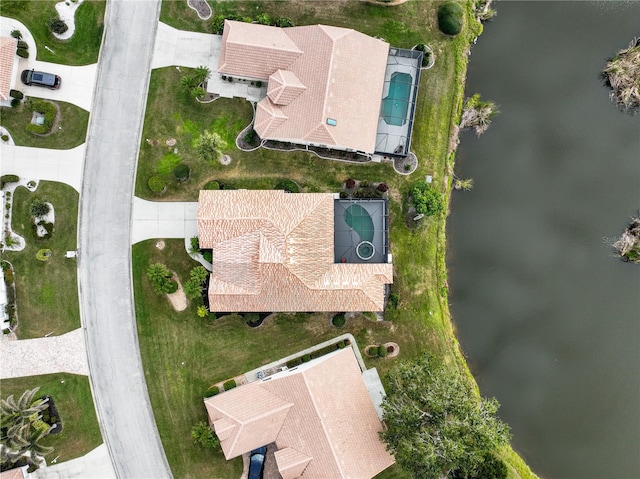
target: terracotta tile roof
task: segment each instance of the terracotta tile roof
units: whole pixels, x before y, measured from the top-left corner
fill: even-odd
[[[228,459],[241,454],[239,445],[243,444],[246,452],[274,441],[277,447],[276,462],[283,479],[301,477],[305,479],[348,478],[366,479],[374,476],[394,463],[394,459],[386,450],[378,435],[382,427],[372,403],[352,349],[346,348],[300,366],[296,369],[279,373],[265,380],[248,384],[205,400],[210,422],[218,433],[217,421],[229,416],[228,408],[247,407],[245,415],[256,418],[253,430],[245,429],[221,440],[223,451]],[[264,403],[256,398],[261,390],[281,398],[282,403],[292,404],[281,423],[282,406],[268,400]],[[278,429],[273,440],[262,443],[253,434],[267,429],[272,433]],[[235,441],[234,456],[229,451],[229,440]],[[236,404],[245,402],[245,407]]]
[[[11,82],[13,73],[13,66],[16,58],[17,40],[13,38],[5,37],[0,37],[0,101],[5,101],[9,99],[9,94],[11,86]]]
[[[393,282],[393,266],[385,263],[357,264],[334,264],[334,196],[326,193],[288,194],[281,190],[250,191],[246,190],[224,190],[220,191],[201,191],[198,206],[198,233],[200,246],[205,249],[212,249],[213,265],[209,288],[210,311],[266,312],[267,311],[291,312],[306,311],[382,311],[384,306],[384,285]]]
[[[223,44],[218,71],[269,81],[268,96],[258,103],[254,127],[260,138],[294,142],[319,144],[368,152],[374,151],[389,44],[350,29],[321,25],[281,28],[230,21],[225,21]],[[274,123],[273,103],[281,104],[281,121]],[[295,76],[296,81],[288,82],[279,71]],[[336,125],[327,125],[327,119],[335,120]],[[291,85],[280,89],[278,83]]]
[[[24,479],[24,475],[22,466],[18,468],[16,468],[1,472],[0,473],[0,479]]]

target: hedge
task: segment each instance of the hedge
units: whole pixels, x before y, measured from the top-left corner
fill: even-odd
[[[158,176],[152,176],[148,181],[148,186],[151,191],[155,193],[159,193],[163,191],[166,187],[166,185],[165,180]]]
[[[212,384],[205,392],[204,397],[207,398],[214,396],[220,393],[220,389],[217,386],[213,385]]]
[[[338,327],[342,327],[345,325],[346,321],[345,315],[344,313],[341,313],[334,315],[331,321],[333,326]]]
[[[28,43],[22,40],[19,40],[17,43],[17,48],[19,48],[23,49],[28,50]]]
[[[17,56],[21,57],[26,59],[29,58],[29,53],[27,49],[22,48],[18,48],[16,52]]]
[[[51,131],[57,112],[56,106],[52,103],[46,101],[34,100],[30,101],[30,108],[32,112],[36,112],[44,115],[44,123],[41,125],[28,123],[25,127],[26,131],[37,134],[46,134]]]
[[[380,345],[378,348],[378,356],[382,358],[386,357],[388,352],[387,353],[387,349],[385,345]]]
[[[0,188],[4,187],[5,184],[10,183],[18,182],[20,179],[20,177],[16,175],[10,174],[5,174],[7,175],[2,175],[0,178]]]
[[[19,90],[11,89],[9,93],[9,96],[16,99],[21,100],[24,98],[24,94],[20,91]]]
[[[453,36],[459,34],[462,28],[463,16],[463,11],[461,6],[456,2],[446,2],[439,7],[438,12],[438,26],[442,33]]]
[[[203,189],[206,190],[220,190],[220,184],[215,180],[211,180],[204,185]]]
[[[224,382],[223,387],[225,391],[231,390],[237,386],[236,381],[233,379],[227,380],[229,381]]]
[[[299,193],[300,191],[298,184],[291,180],[283,180],[279,182],[278,182],[274,188],[276,190],[283,190],[290,193]]]

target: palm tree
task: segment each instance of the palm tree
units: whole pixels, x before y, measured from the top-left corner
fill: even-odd
[[[194,78],[197,80],[199,85],[203,85],[210,77],[210,69],[204,66],[200,66],[195,69],[194,74]]]
[[[467,191],[472,189],[474,185],[474,180],[470,178],[468,179],[459,179],[461,178],[454,177],[453,185],[454,189]]]
[[[493,102],[481,100],[480,95],[476,94],[466,100],[461,118],[460,127],[461,129],[473,127],[478,137],[487,130],[491,123],[493,117],[498,113],[497,106]]]
[[[0,399],[0,427],[9,431],[21,428],[26,423],[30,423],[33,417],[37,415],[48,407],[48,400],[44,398],[34,401],[35,395],[40,388],[37,387],[31,390],[26,390],[16,402],[13,395],[8,396],[7,399]]]
[[[199,82],[196,77],[192,75],[190,75],[182,77],[181,81],[181,85],[185,91],[191,92],[191,90],[192,90],[199,85]]]
[[[195,266],[190,272],[190,278],[200,284],[204,283],[209,275],[209,273],[205,267],[201,266]]]
[[[640,38],[636,38],[629,44],[628,48],[620,50],[614,57],[609,60],[601,74],[605,84],[611,91],[610,96],[620,110],[628,113],[633,114],[640,110]]]
[[[205,131],[195,142],[195,148],[201,159],[210,161],[217,160],[220,156],[221,152],[220,150],[225,146],[225,142],[217,133]]]

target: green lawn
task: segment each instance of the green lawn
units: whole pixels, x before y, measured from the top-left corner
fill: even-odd
[[[60,183],[42,181],[34,193],[21,186],[14,192],[12,224],[13,230],[27,240],[25,249],[17,252],[5,251],[2,258],[13,263],[15,275],[18,319],[19,323],[16,333],[20,339],[42,337],[51,332],[56,336],[80,328],[80,321],[77,288],[76,260],[65,258],[66,250],[76,250],[76,234],[78,199],[78,193],[70,186]],[[47,240],[36,239],[32,231],[32,220],[29,212],[30,202],[36,197],[53,204],[55,215],[55,229],[51,238]],[[48,262],[42,262],[36,259],[36,252],[42,248],[52,249],[52,256]]]
[[[59,40],[54,37],[47,25],[50,18],[57,16],[55,8],[56,0],[2,0],[2,15],[8,17],[17,19],[27,27],[35,39],[37,48],[37,60],[70,65],[85,65],[97,62],[102,36],[106,4],[106,0],[85,0],[76,12],[75,19],[76,29],[73,36],[68,40]],[[52,49],[53,53],[44,48],[46,46]]]
[[[88,453],[103,442],[98,423],[91,393],[88,377],[74,374],[58,373],[46,375],[0,380],[1,397],[5,398],[12,394],[17,398],[26,390],[39,387],[38,396],[50,395],[53,399],[63,424],[63,428],[60,434],[50,435],[42,441],[43,445],[54,447],[53,452],[47,456],[48,463],[58,455],[57,463],[76,458]]]
[[[54,149],[70,149],[82,144],[86,141],[89,112],[75,105],[57,100],[56,104],[60,107],[60,119],[52,134],[45,136],[36,135],[25,130],[25,126],[31,122],[32,112],[23,101],[18,108],[0,107],[0,125],[6,128],[10,133],[16,145]]]
[[[447,302],[446,243],[445,229],[446,213],[424,221],[420,227],[411,229],[405,225],[406,205],[404,198],[412,182],[430,174],[448,202],[453,169],[450,138],[459,117],[464,90],[468,44],[480,30],[478,24],[452,39],[438,33],[436,22],[437,2],[415,1],[391,8],[357,2],[296,2],[228,2],[213,4],[215,12],[288,16],[298,25],[317,23],[353,27],[368,34],[379,36],[399,47],[410,47],[419,42],[429,44],[436,55],[435,66],[422,74],[411,148],[419,159],[419,169],[409,177],[397,175],[388,164],[354,165],[319,159],[307,154],[260,150],[251,153],[239,152],[231,142],[224,151],[234,159],[230,166],[210,165],[196,158],[190,145],[193,138],[207,127],[230,138],[251,120],[249,104],[241,100],[220,100],[201,106],[178,92],[181,74],[175,68],[153,71],[140,155],[136,193],[144,198],[164,200],[196,200],[199,187],[212,178],[244,188],[271,188],[279,178],[293,178],[305,192],[336,191],[346,178],[386,182],[390,187],[391,245],[395,270],[393,290],[399,294],[398,309],[385,312],[385,324],[376,324],[363,319],[349,322],[340,331],[332,328],[326,315],[281,316],[252,331],[240,319],[230,317],[211,323],[197,318],[193,304],[184,313],[175,313],[164,299],[159,300],[143,275],[149,263],[162,260],[185,280],[193,263],[184,252],[182,241],[170,240],[165,251],[155,250],[152,241],[133,246],[135,299],[142,356],[151,400],[164,446],[175,477],[235,477],[240,467],[239,461],[225,462],[220,454],[206,453],[191,444],[188,434],[192,424],[205,417],[201,396],[206,386],[349,330],[362,348],[371,343],[394,341],[400,345],[400,359],[410,359],[429,348],[453,367],[459,367],[473,381],[455,336]],[[155,198],[145,185],[161,159],[169,150],[163,143],[167,138],[177,138],[178,154],[192,167],[193,177],[184,184],[171,183],[166,193]],[[210,32],[210,23],[198,21],[182,2],[164,1],[160,19],[178,28]],[[510,448],[500,454],[509,463],[511,478],[536,477]],[[367,360],[383,374],[397,359]],[[381,473],[384,478],[406,477],[397,467]],[[151,146],[146,140],[159,140],[158,146]]]

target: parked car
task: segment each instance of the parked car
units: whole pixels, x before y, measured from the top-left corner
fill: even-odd
[[[249,468],[248,479],[262,479],[263,475],[264,465],[266,454],[266,445],[255,450],[251,451]]]
[[[33,70],[26,70],[22,71],[21,76],[21,80],[25,85],[32,86],[40,86],[45,87],[51,89],[58,89],[61,84],[61,78],[57,75],[52,74],[44,72],[37,71]]]

